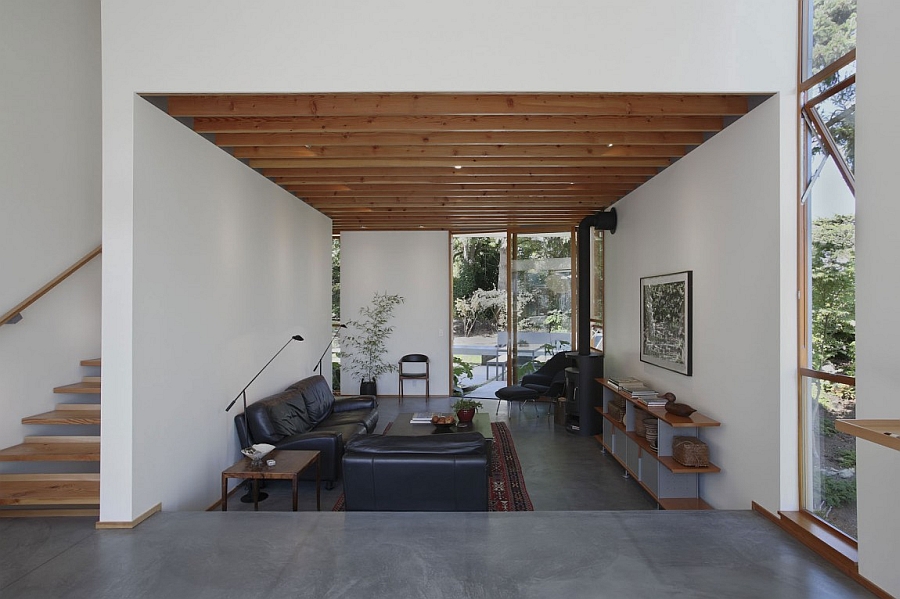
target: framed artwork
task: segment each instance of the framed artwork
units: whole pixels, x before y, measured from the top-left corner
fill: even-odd
[[[640,360],[664,368],[689,376],[692,372],[692,271],[685,271],[671,274],[641,278],[640,349]]]

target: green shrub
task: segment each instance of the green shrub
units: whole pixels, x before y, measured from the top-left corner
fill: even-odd
[[[836,477],[827,476],[822,479],[822,495],[824,503],[830,507],[839,507],[850,503],[856,501],[856,484],[855,479],[844,479]]]
[[[856,464],[856,451],[852,449],[845,450],[838,451],[838,460],[840,464],[843,468],[855,468]]]

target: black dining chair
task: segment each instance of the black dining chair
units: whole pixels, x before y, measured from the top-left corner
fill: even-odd
[[[426,404],[430,396],[429,381],[429,357],[423,354],[407,354],[400,358],[398,371],[399,389],[399,399],[401,403],[404,396],[404,380],[424,380],[426,393]],[[404,371],[404,364],[424,364],[424,372],[419,367],[412,371],[408,370]]]

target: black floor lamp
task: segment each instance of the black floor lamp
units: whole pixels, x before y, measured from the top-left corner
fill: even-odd
[[[299,335],[294,335],[289,339],[245,386],[239,394],[228,405],[224,411],[228,412],[240,397],[243,399],[243,405],[244,415],[247,431],[248,441],[252,448],[252,435],[250,430],[249,421],[246,415],[247,411],[246,390],[258,377],[287,346],[292,341],[304,341],[303,337]],[[249,503],[254,501],[252,494],[248,489],[247,494],[242,497],[241,501],[245,503]],[[258,502],[265,499],[269,496],[263,492],[258,492]]]
[[[319,371],[319,373],[324,375],[322,368],[322,362],[325,356],[331,348],[334,341],[342,329],[348,328],[346,324],[340,324],[328,344],[325,348],[320,357],[317,365],[314,369],[313,372]]]

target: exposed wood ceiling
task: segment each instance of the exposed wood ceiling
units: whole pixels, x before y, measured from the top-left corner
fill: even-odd
[[[239,95],[176,95],[166,98],[169,115],[186,119],[189,125],[291,193],[333,219],[334,233],[349,230],[450,230],[458,233],[495,231],[523,227],[563,230],[576,225],[583,217],[613,204],[749,110],[748,95],[676,94],[389,94]]]

